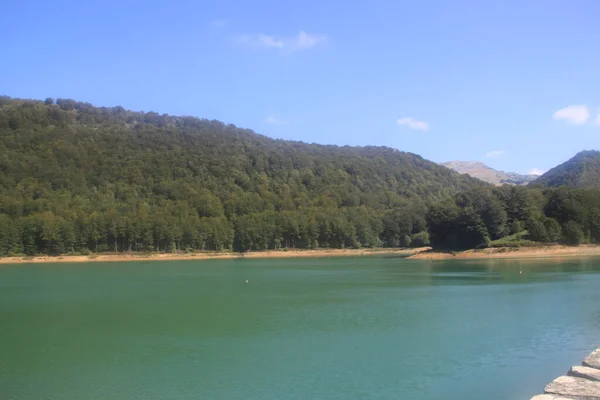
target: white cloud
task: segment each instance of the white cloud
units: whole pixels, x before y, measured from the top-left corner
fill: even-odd
[[[544,174],[547,171],[545,170],[540,169],[536,168],[534,168],[529,171],[530,176],[531,175],[535,175],[539,176]]]
[[[506,152],[503,150],[494,150],[489,152],[488,152],[484,155],[488,158],[493,158],[498,157],[504,154]]]
[[[566,120],[568,123],[576,125],[582,125],[586,123],[590,117],[590,113],[589,109],[587,105],[571,105],[556,111],[553,115],[553,120]]]
[[[298,35],[293,39],[292,44],[301,49],[306,49],[311,48],[326,40],[325,36],[309,34],[301,30]]]
[[[401,118],[396,121],[399,125],[408,127],[409,128],[415,130],[422,131],[426,131],[429,129],[429,125],[427,122],[416,120],[411,117],[405,117]]]
[[[285,44],[283,40],[272,36],[261,34],[257,36],[257,43],[260,47],[269,48],[282,48],[286,45]]]
[[[302,50],[307,50],[315,47],[327,41],[327,37],[323,35],[310,34],[301,30],[296,36],[290,37],[281,37],[263,34],[251,35],[244,35],[239,38],[239,42],[253,49],[273,49],[292,52]]]
[[[266,123],[272,125],[288,125],[289,123],[289,121],[275,117],[274,115],[269,115],[266,120]]]

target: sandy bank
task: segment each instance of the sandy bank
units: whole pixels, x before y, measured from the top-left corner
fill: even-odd
[[[470,259],[480,259],[513,258],[521,259],[522,258],[562,257],[573,256],[600,256],[600,246],[589,245],[573,247],[567,246],[558,246],[553,246],[522,248],[491,248],[479,250],[469,250],[451,253],[449,252],[425,251],[408,257],[410,259],[433,260]]]
[[[429,246],[415,249],[338,249],[304,250],[268,251],[240,253],[221,253],[217,252],[193,253],[186,254],[180,253],[173,254],[161,253],[144,254],[140,253],[103,254],[84,256],[65,255],[61,256],[12,257],[6,257],[0,258],[0,264],[37,263],[78,262],[110,262],[172,260],[196,260],[219,259],[258,258],[283,258],[306,257],[327,257],[350,256],[387,255],[409,255],[420,252],[430,250]]]

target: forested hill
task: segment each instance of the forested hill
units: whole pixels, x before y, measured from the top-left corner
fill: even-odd
[[[462,190],[485,185],[480,181],[459,174],[415,155],[383,147],[340,147],[276,140],[217,121],[128,111],[121,107],[101,108],[72,100],[42,101],[21,100],[4,97],[0,99],[0,254],[45,252],[154,250],[205,249],[255,250],[284,247],[347,247],[419,244],[425,234],[424,201],[435,201]],[[400,220],[407,221],[401,229],[397,226]]]
[[[572,187],[593,187],[600,188],[600,151],[589,150],[580,152],[564,163],[550,170],[531,183],[533,185],[539,185],[549,187],[569,186]]]

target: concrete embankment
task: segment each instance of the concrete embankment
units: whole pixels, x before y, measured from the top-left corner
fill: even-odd
[[[600,400],[600,348],[591,353],[583,362],[581,366],[574,366],[568,371],[567,375],[559,377],[550,383],[545,387],[545,394],[535,396],[530,400]]]

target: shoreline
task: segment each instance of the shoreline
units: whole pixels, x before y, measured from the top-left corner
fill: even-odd
[[[490,248],[478,250],[473,249],[457,252],[448,252],[433,250],[429,247],[411,248],[347,249],[291,250],[278,250],[258,251],[242,253],[230,252],[167,253],[108,253],[85,255],[67,255],[49,256],[45,255],[35,256],[0,257],[0,264],[57,263],[117,262],[138,261],[175,261],[198,260],[235,259],[258,259],[324,257],[338,257],[384,255],[395,255],[412,260],[473,260],[496,259],[520,259],[600,256],[600,245],[594,245],[568,246],[557,245],[553,246],[513,248]]]
[[[23,256],[15,257],[0,257],[0,264],[56,263],[112,262],[141,261],[169,261],[228,259],[238,259],[253,258],[257,259],[317,257],[335,257],[354,256],[387,255],[410,256],[417,253],[430,250],[429,246],[420,248],[360,249],[332,249],[310,250],[275,250],[240,253],[230,252],[202,252],[185,254],[181,253],[114,253],[83,255],[36,256],[30,257]]]
[[[427,251],[417,253],[406,258],[416,260],[457,260],[470,259],[474,260],[493,259],[520,259],[543,258],[576,257],[581,257],[600,256],[600,246],[596,245],[564,246],[559,245],[554,246],[511,248],[506,247],[498,248],[489,248],[478,250],[468,250],[457,252]]]

